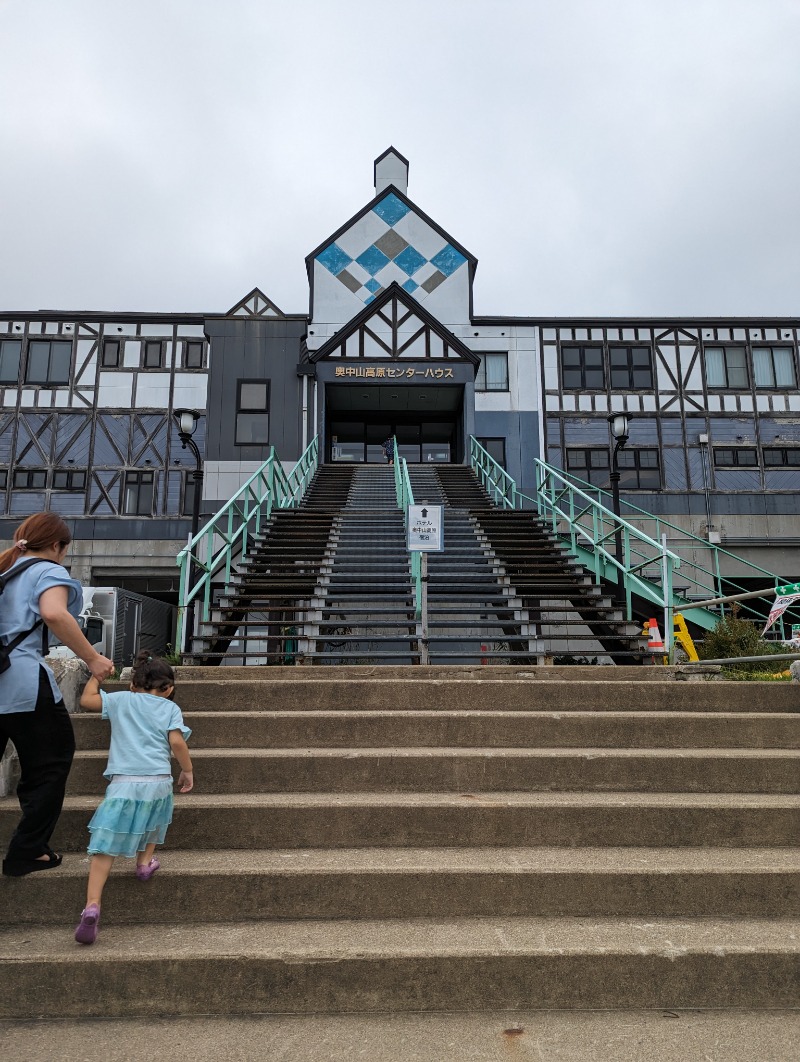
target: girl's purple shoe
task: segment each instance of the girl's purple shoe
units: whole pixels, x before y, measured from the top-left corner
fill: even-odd
[[[75,940],[79,943],[89,945],[95,943],[99,927],[100,909],[96,902],[87,906],[82,913],[80,921],[75,931]]]
[[[136,875],[138,880],[144,882],[150,880],[158,869],[160,869],[160,863],[157,858],[153,857],[148,864],[138,864],[136,870]]]

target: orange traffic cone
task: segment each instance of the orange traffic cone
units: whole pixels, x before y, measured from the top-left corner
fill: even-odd
[[[654,655],[663,655],[665,651],[664,643],[655,618],[648,619],[649,634],[648,641],[648,652]]]

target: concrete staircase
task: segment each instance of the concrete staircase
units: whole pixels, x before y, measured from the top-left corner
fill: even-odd
[[[130,861],[119,861],[108,886],[99,943],[83,949],[71,937],[85,890],[87,821],[101,794],[108,735],[105,723],[90,714],[75,717],[79,748],[54,845],[67,853],[62,869],[0,882],[0,1018],[477,1010],[661,1008],[791,1008],[800,1000],[800,720],[796,685],[673,681],[671,668],[373,667],[350,668],[182,669],[177,696],[193,732],[197,791],[178,799],[160,873],[146,886],[136,881]],[[18,813],[16,800],[0,800],[0,842],[5,843]]]

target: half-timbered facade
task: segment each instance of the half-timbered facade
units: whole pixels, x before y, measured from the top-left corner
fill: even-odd
[[[410,462],[463,462],[474,434],[528,492],[535,486],[535,460],[539,457],[596,485],[607,485],[610,469],[609,412],[625,409],[632,415],[630,442],[621,455],[622,488],[631,501],[779,571],[795,575],[800,481],[799,321],[792,319],[661,319],[504,317],[476,314],[472,294],[478,258],[408,198],[408,162],[391,147],[375,163],[375,195],[367,204],[308,254],[309,308],[286,314],[257,287],[225,313],[176,314],[0,312],[0,521],[4,539],[24,515],[49,507],[74,526],[73,570],[82,578],[168,594],[175,589],[174,558],[190,530],[194,461],[178,440],[172,412],[188,406],[202,415],[195,439],[204,458],[204,513],[213,512],[263,462],[272,446],[289,466],[317,434],[325,461],[383,461],[381,443],[392,434]]]

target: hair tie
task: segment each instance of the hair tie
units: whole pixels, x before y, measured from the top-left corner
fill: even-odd
[[[26,539],[20,539],[15,542],[15,547],[22,553],[26,553],[28,546]]]

